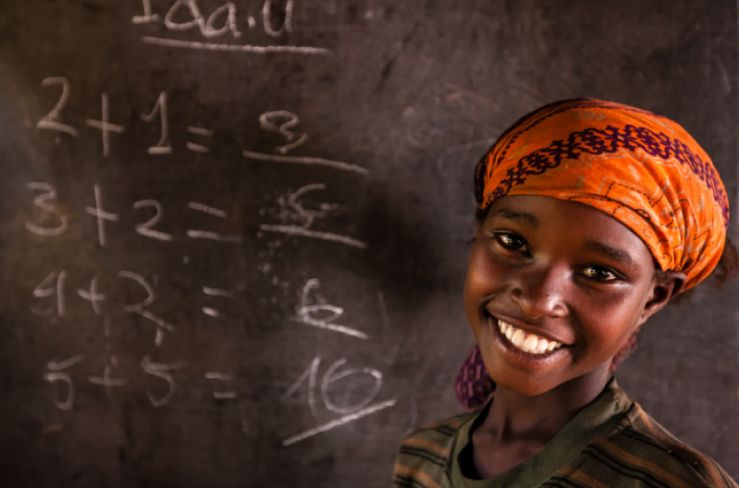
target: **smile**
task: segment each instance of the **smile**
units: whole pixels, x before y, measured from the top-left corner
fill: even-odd
[[[515,327],[512,325],[500,319],[493,319],[497,321],[497,325],[501,334],[506,337],[511,344],[517,349],[525,353],[544,356],[560,348],[563,344],[559,342],[550,340]]]

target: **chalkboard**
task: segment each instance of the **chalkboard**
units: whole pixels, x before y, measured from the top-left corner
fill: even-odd
[[[461,411],[453,396],[453,376],[473,342],[460,304],[473,219],[472,169],[479,156],[516,117],[547,102],[581,95],[638,105],[680,120],[712,154],[735,205],[737,192],[737,6],[735,1],[643,1],[291,0],[5,0],[0,7],[0,286],[0,386],[0,475],[7,486],[155,487],[388,487],[396,449],[402,436],[426,423]],[[640,348],[618,373],[623,387],[676,435],[716,458],[735,477],[739,476],[737,284],[717,290],[705,285],[652,321],[642,335]],[[739,242],[734,216],[730,235]]]

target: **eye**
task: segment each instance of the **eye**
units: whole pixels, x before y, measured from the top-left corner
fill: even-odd
[[[590,280],[604,283],[616,281],[622,278],[614,271],[608,268],[601,266],[593,265],[585,268],[581,270],[581,275]]]
[[[509,251],[516,251],[528,255],[529,253],[529,249],[525,240],[517,234],[507,231],[499,231],[494,233],[497,243]]]

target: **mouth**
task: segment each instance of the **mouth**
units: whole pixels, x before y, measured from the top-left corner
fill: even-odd
[[[555,351],[563,346],[561,342],[550,340],[532,333],[520,329],[505,321],[491,317],[495,321],[497,321],[497,327],[500,334],[506,338],[512,346],[521,351],[529,354],[540,355],[545,355]]]
[[[540,363],[543,361],[548,362],[555,357],[565,353],[567,345],[561,342],[527,331],[501,319],[493,316],[485,310],[485,315],[491,328],[494,330],[496,342],[506,351],[517,358],[527,363]]]

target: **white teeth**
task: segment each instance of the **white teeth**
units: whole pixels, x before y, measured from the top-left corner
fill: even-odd
[[[527,334],[524,342],[521,348],[528,351],[535,352],[537,349],[537,345],[539,341],[537,337],[531,334]]]
[[[520,329],[515,329],[515,330],[511,339],[511,341],[516,347],[521,348],[523,344],[526,333]]]
[[[517,328],[506,322],[498,319],[498,326],[501,333],[517,348],[525,352],[532,354],[544,354],[552,351],[562,346],[562,344],[556,341],[551,341],[537,335],[529,333]]]

